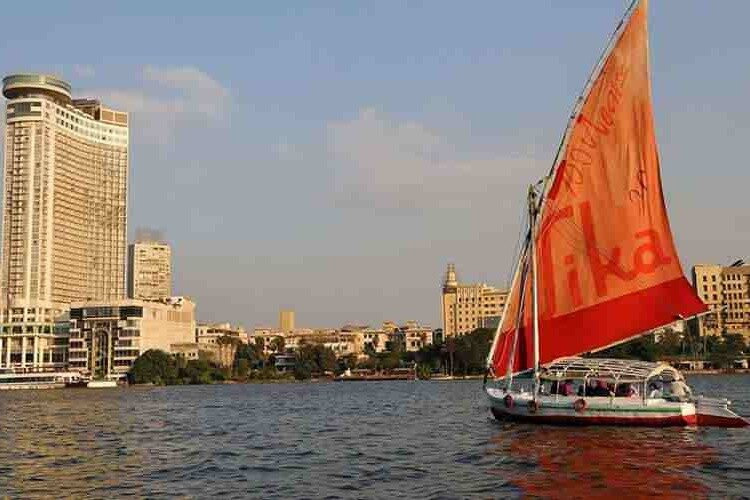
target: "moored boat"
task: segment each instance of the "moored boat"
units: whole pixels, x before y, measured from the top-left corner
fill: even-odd
[[[101,379],[97,380],[91,380],[87,382],[86,387],[89,388],[112,388],[117,387],[117,382],[114,380],[108,380]]]
[[[574,108],[549,175],[528,189],[529,222],[509,293],[487,361],[490,384],[484,384],[495,417],[543,423],[662,426],[673,425],[746,426],[749,422],[732,412],[726,399],[693,397],[680,372],[668,365],[628,360],[580,358],[582,354],[596,352],[650,333],[654,329],[706,313],[707,309],[684,276],[672,236],[663,195],[652,108],[649,69],[647,15],[648,0],[635,0],[612,36],[609,46],[596,66]]]
[[[29,389],[45,389],[64,388],[68,384],[74,383],[80,379],[79,373],[75,372],[50,371],[46,372],[32,372],[20,373],[14,372],[0,373],[0,390]]]

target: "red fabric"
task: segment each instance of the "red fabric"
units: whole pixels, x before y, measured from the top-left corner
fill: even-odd
[[[560,357],[602,348],[647,332],[651,329],[707,310],[685,280],[674,243],[663,198],[658,153],[654,129],[649,72],[647,16],[647,0],[641,0],[625,24],[577,113],[538,219],[534,244],[536,259],[540,332],[540,362],[545,363]],[[504,376],[513,357],[513,372],[533,369],[532,316],[530,278],[516,283],[509,297],[500,331],[506,333],[499,341],[492,358],[494,376]],[[520,311],[519,333],[514,334]],[[520,300],[522,289],[525,293],[524,305]]]
[[[678,314],[688,317],[704,311],[706,306],[695,294],[687,280],[683,277],[643,290],[626,295],[579,311],[540,322],[540,338],[544,339],[540,346],[540,362],[544,364],[561,357],[577,355],[604,347],[677,320]],[[533,367],[533,348],[517,348],[514,363],[514,373]],[[504,374],[507,368],[509,351],[496,350],[494,373],[498,376]],[[532,346],[531,328],[523,328],[519,340],[519,346]],[[499,340],[509,343],[513,336],[508,332]]]

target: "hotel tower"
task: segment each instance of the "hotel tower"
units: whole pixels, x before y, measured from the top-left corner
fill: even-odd
[[[4,78],[2,91],[7,100],[4,140],[2,234],[0,281],[0,370],[32,371],[62,368],[66,363],[67,332],[54,326],[73,301],[121,299],[125,297],[125,281],[129,128],[127,113],[106,108],[97,100],[72,98],[70,84],[55,77],[37,74],[17,74]]]

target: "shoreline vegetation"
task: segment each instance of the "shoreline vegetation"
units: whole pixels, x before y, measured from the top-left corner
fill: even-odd
[[[222,383],[255,383],[346,380],[420,379],[453,380],[482,379],[485,373],[485,363],[495,331],[490,329],[478,329],[469,334],[424,347],[418,351],[406,351],[403,345],[388,345],[384,352],[376,352],[369,346],[361,358],[352,355],[337,357],[333,350],[320,344],[304,344],[295,352],[286,351],[283,345],[276,345],[277,353],[264,354],[262,344],[244,344],[232,338],[221,338],[220,342],[232,344],[235,348],[232,363],[220,364],[201,354],[198,359],[187,359],[158,350],[147,350],[135,361],[128,375],[128,384],[143,385],[196,385]],[[726,334],[719,336],[699,337],[667,329],[658,335],[648,335],[588,356],[640,359],[648,361],[667,360],[673,363],[691,359],[705,360],[713,368],[702,370],[683,369],[685,374],[750,373],[747,368],[734,369],[734,360],[745,356],[749,349],[741,334]],[[277,355],[294,356],[286,371],[277,371],[275,367]],[[353,372],[364,376],[341,376]]]

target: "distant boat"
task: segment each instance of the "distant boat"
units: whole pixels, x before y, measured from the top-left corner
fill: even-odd
[[[107,380],[101,379],[99,380],[90,380],[86,385],[87,388],[112,388],[117,387],[117,382],[114,380]]]
[[[18,373],[14,372],[4,373],[0,373],[0,390],[27,389],[45,389],[64,388],[67,384],[75,383],[80,380],[78,372],[55,372],[38,372]]]
[[[508,300],[486,363],[493,382],[485,387],[495,417],[541,423],[643,425],[647,426],[692,425],[745,426],[749,422],[730,411],[726,399],[694,398],[680,373],[668,365],[635,361],[578,358],[582,354],[604,349],[649,333],[654,329],[707,311],[683,274],[670,229],[662,189],[651,102],[647,18],[647,0],[632,3],[591,76],[573,112],[549,175],[529,189],[529,226],[515,272]]]

